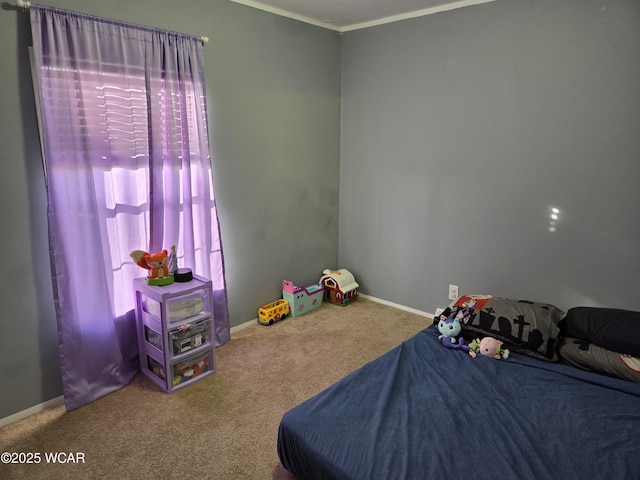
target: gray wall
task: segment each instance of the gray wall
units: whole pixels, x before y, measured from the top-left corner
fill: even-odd
[[[339,264],[353,272],[367,294],[427,312],[447,304],[448,283],[459,285],[462,293],[484,293],[553,303],[562,308],[585,305],[640,309],[640,187],[640,4],[635,0],[501,0],[491,3],[346,33],[343,37],[343,60]],[[555,232],[549,232],[551,207],[561,209]]]
[[[288,279],[300,284],[316,283],[324,268],[337,266],[338,236],[340,69],[340,34],[222,0],[165,0],[109,1],[51,0],[38,3],[209,37],[211,41],[204,46],[215,186],[223,239],[232,326],[254,319],[259,306],[280,297],[282,280]],[[0,277],[0,376],[3,380],[0,396],[0,419],[56,397],[62,394],[58,357],[58,342],[49,265],[45,192],[27,50],[30,41],[29,16],[5,2],[0,17],[0,53],[3,66],[0,76],[0,99],[2,174],[0,178],[0,237],[3,271]]]
[[[258,306],[278,297],[283,278],[305,285],[316,281],[323,267],[349,267],[368,294],[428,312],[445,303],[448,283],[459,284],[463,292],[482,292],[553,302],[565,308],[579,304],[640,308],[638,285],[640,230],[638,179],[640,175],[640,57],[640,8],[635,0],[505,0],[340,35],[223,0],[89,2],[77,0],[53,0],[45,4],[211,37],[204,49],[207,72],[215,184],[223,237],[232,325],[255,318]],[[28,17],[5,3],[0,16],[0,110],[3,173],[0,177],[0,243],[4,250],[0,288],[1,418],[59,396],[61,389],[46,230],[46,202],[26,46],[29,42]],[[548,232],[551,205],[562,209],[556,232]],[[341,51],[342,57],[342,119],[340,115]]]

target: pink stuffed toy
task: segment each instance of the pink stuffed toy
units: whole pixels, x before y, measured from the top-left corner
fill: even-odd
[[[506,359],[509,355],[509,350],[505,348],[502,348],[503,342],[492,337],[485,337],[480,340],[476,339],[469,344],[469,354],[475,358],[478,352],[483,355],[498,359]]]

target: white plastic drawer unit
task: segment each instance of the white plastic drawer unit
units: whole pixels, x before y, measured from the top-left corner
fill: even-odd
[[[200,380],[215,372],[215,351],[213,343],[214,320],[212,302],[212,282],[196,275],[191,281],[163,286],[148,286],[145,278],[134,279],[136,303],[136,317],[141,371],[164,391],[171,392]]]
[[[200,377],[206,375],[212,363],[211,352],[204,352],[204,353],[194,355],[176,362],[172,364],[172,379],[171,377],[172,386],[175,388],[187,382],[190,382],[196,380]]]
[[[170,384],[167,388],[167,392],[186,385],[206,376],[207,373],[213,373],[214,355],[211,350],[206,350],[202,353],[196,354],[179,359],[177,359],[171,363],[171,377],[168,379]],[[166,373],[166,369],[162,363],[149,354],[145,355],[146,369],[153,374],[156,378],[152,378],[155,382],[164,384],[167,380]]]
[[[197,322],[184,324],[179,328],[169,331],[169,345],[172,346],[174,355],[178,355],[199,347],[210,341],[210,320],[206,319]],[[161,332],[156,331],[147,324],[143,325],[145,341],[152,345],[161,352],[164,348],[163,336]]]
[[[198,290],[198,291],[166,299],[166,318],[169,323],[173,323],[180,322],[200,314],[207,315],[211,314],[209,306],[209,292],[206,290]],[[144,312],[158,319],[162,318],[162,308],[163,304],[159,301],[149,297],[143,293],[142,296],[142,305]],[[160,289],[166,287],[156,287]]]
[[[172,345],[174,355],[178,355],[199,347],[204,344],[210,341],[209,334],[210,330],[209,325],[209,320],[202,320],[192,324],[184,324],[181,328],[175,329],[169,332],[169,338]]]

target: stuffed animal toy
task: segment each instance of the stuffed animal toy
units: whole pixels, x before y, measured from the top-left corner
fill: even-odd
[[[169,259],[168,251],[165,249],[163,250],[152,254],[139,250],[132,251],[130,255],[137,265],[149,271],[147,283],[151,285],[166,285],[174,282],[173,276],[169,275],[169,269],[168,265]]]
[[[441,315],[438,325],[438,329],[441,335],[438,337],[446,348],[463,350],[465,351],[469,351],[469,347],[464,342],[463,338],[458,339],[457,337],[461,331],[461,326],[459,320],[455,318],[449,318],[444,315]]]
[[[503,342],[492,337],[483,337],[485,338],[473,340],[469,346],[469,354],[475,358],[477,353],[497,359],[504,359],[508,358],[510,352],[507,348],[502,348]]]

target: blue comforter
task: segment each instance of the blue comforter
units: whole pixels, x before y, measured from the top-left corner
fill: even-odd
[[[504,361],[481,356],[474,359],[465,352],[447,349],[440,345],[437,329],[429,327],[393,350],[353,372],[329,388],[287,412],[282,418],[278,438],[278,453],[283,466],[299,479],[385,479],[470,479],[640,479],[640,384],[583,371],[569,365],[540,360],[514,353]]]

